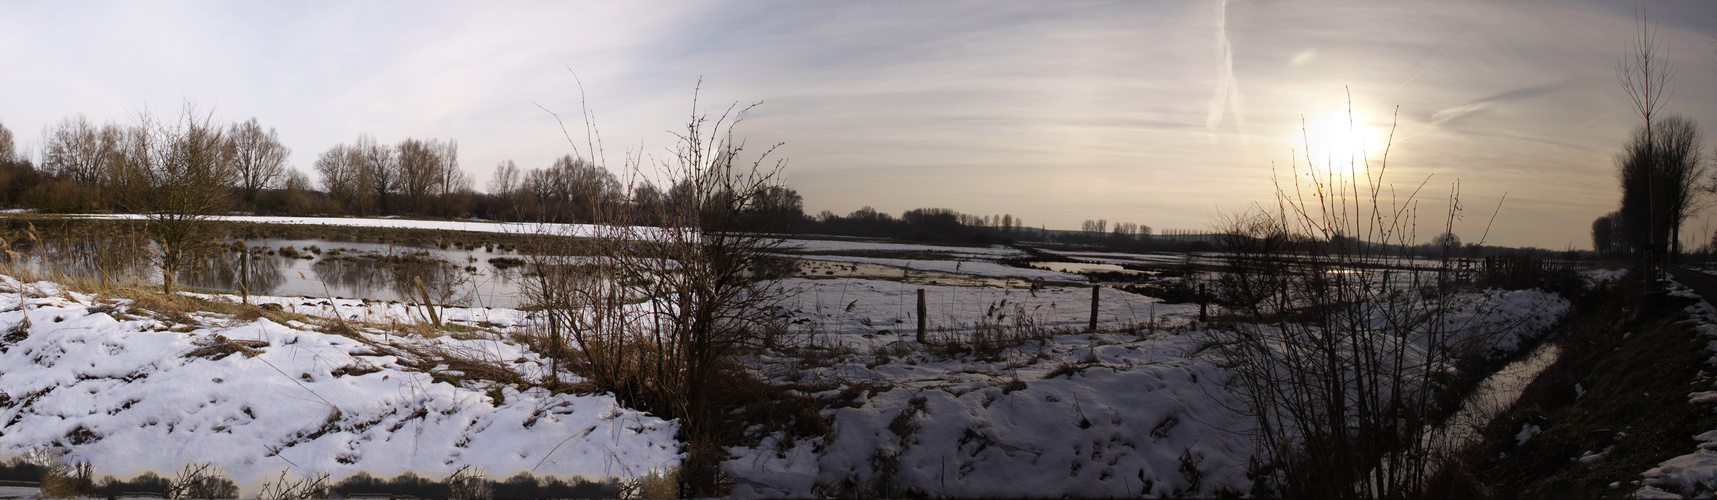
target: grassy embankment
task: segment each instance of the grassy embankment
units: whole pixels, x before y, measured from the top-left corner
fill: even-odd
[[[1694,451],[1698,444],[1691,437],[1717,427],[1717,415],[1708,404],[1690,404],[1688,393],[1710,385],[1708,338],[1694,331],[1685,308],[1694,300],[1671,298],[1664,307],[1641,309],[1639,278],[1631,275],[1620,284],[1598,291],[1580,305],[1566,332],[1555,340],[1562,348],[1562,356],[1526,388],[1515,405],[1487,426],[1484,441],[1465,455],[1467,477],[1449,483],[1451,496],[1507,498],[1622,498],[1637,488],[1641,473],[1670,458]],[[1522,443],[1526,428],[1541,430]]]

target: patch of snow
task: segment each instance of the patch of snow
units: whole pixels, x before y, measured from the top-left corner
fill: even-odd
[[[1580,270],[1580,274],[1588,286],[1592,286],[1617,282],[1630,271],[1626,267],[1614,269],[1594,269]]]
[[[1025,252],[1003,245],[992,245],[988,247],[964,246],[946,246],[873,241],[831,240],[817,239],[788,239],[784,241],[790,249],[801,252],[883,251],[922,252],[997,259],[1024,256]]]
[[[1542,432],[1542,429],[1536,425],[1527,423],[1522,425],[1522,428],[1520,432],[1516,434],[1515,438],[1517,442],[1517,446],[1523,445],[1536,435]]]
[[[827,255],[802,256],[784,254],[782,255],[808,260],[838,262],[877,264],[915,270],[924,270],[992,277],[1009,277],[1029,279],[1042,279],[1048,281],[1079,282],[1088,281],[1084,275],[1031,268],[1020,268],[996,262],[973,260],[916,260],[891,258]]]
[[[133,474],[148,470],[169,475],[187,462],[214,462],[242,484],[289,467],[301,476],[325,471],[337,477],[361,471],[387,476],[409,470],[433,476],[451,473],[462,464],[480,464],[501,477],[522,470],[565,475],[634,475],[679,461],[676,423],[620,407],[612,396],[552,394],[540,389],[501,388],[505,402],[492,400],[483,386],[455,386],[403,365],[398,357],[380,354],[361,341],[261,319],[243,322],[203,314],[211,323],[176,332],[155,319],[118,319],[106,313],[91,313],[89,301],[63,295],[29,299],[30,335],[0,350],[0,443],[0,452],[20,454],[32,449],[58,447],[68,450],[67,461],[89,461],[100,473]],[[438,338],[421,341],[499,359],[543,365],[540,357],[505,340]],[[191,355],[222,338],[246,341],[254,357],[242,352],[219,356]],[[0,326],[22,321],[16,294],[0,294]]]
[[[1255,450],[1241,432],[1247,421],[1224,406],[1237,404],[1224,392],[1222,371],[1208,362],[1184,357],[1202,341],[1196,335],[1164,335],[1149,339],[1113,336],[1064,335],[1043,346],[1044,360],[1008,369],[1007,363],[965,359],[936,359],[912,356],[912,364],[839,366],[850,377],[883,381],[888,389],[862,397],[857,406],[832,410],[833,432],[829,438],[785,444],[770,438],[756,448],[730,449],[736,458],[724,464],[724,470],[739,479],[734,497],[806,497],[837,494],[842,483],[862,484],[885,477],[930,495],[958,497],[1030,497],[1211,496],[1222,484],[1244,490],[1246,458]],[[1096,362],[1079,370],[1063,369],[1086,359]]]

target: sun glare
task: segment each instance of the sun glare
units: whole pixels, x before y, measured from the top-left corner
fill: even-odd
[[[1320,168],[1344,174],[1358,174],[1366,171],[1366,158],[1376,159],[1381,156],[1383,145],[1381,134],[1377,129],[1366,124],[1362,117],[1343,112],[1329,114],[1316,121],[1308,120],[1302,135],[1296,134],[1297,149],[1303,148],[1301,155],[1309,156],[1312,163]]]

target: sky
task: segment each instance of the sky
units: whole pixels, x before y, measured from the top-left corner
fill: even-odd
[[[223,121],[258,120],[293,150],[289,164],[312,175],[316,155],[367,132],[387,143],[409,138],[458,140],[461,166],[482,190],[499,161],[543,169],[563,154],[595,156],[613,171],[637,164],[643,178],[654,178],[695,108],[714,119],[733,106],[752,106],[734,131],[754,154],[776,144],[787,184],[803,195],[807,213],[944,207],[975,214],[1012,214],[1034,228],[1077,229],[1087,219],[1137,223],[1161,229],[1207,229],[1224,214],[1275,200],[1275,183],[1309,161],[1342,175],[1377,176],[1398,201],[1415,195],[1423,221],[1441,218],[1456,182],[1463,212],[1454,229],[1467,242],[1549,248],[1590,248],[1589,224],[1618,205],[1613,156],[1638,120],[1616,78],[1643,11],[1675,69],[1667,110],[1717,128],[1717,3],[1692,1],[1300,2],[1238,0],[1086,2],[647,2],[0,2],[0,122],[36,151],[45,127],[80,113],[97,122],[131,122],[142,111],[175,113],[187,102]],[[1717,229],[1717,207],[1684,225],[1688,240],[1703,242]],[[581,113],[588,110],[600,135],[600,155],[590,151]],[[1361,149],[1370,157],[1356,169],[1345,160]],[[1421,242],[1442,230],[1421,227]]]

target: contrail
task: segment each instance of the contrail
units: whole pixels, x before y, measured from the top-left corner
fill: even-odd
[[[1552,93],[1569,85],[1568,81],[1530,87],[1488,97],[1462,105],[1439,110],[1431,115],[1430,119],[1431,125],[1437,125],[1488,109],[1497,105]]]
[[[1218,4],[1217,27],[1217,48],[1221,59],[1213,95],[1209,103],[1206,124],[1211,143],[1216,141],[1216,131],[1221,125],[1225,111],[1232,111],[1239,126],[1244,127],[1244,120],[1241,111],[1241,99],[1233,73],[1233,54],[1232,47],[1226,32],[1226,7],[1227,1],[1223,0]]]

